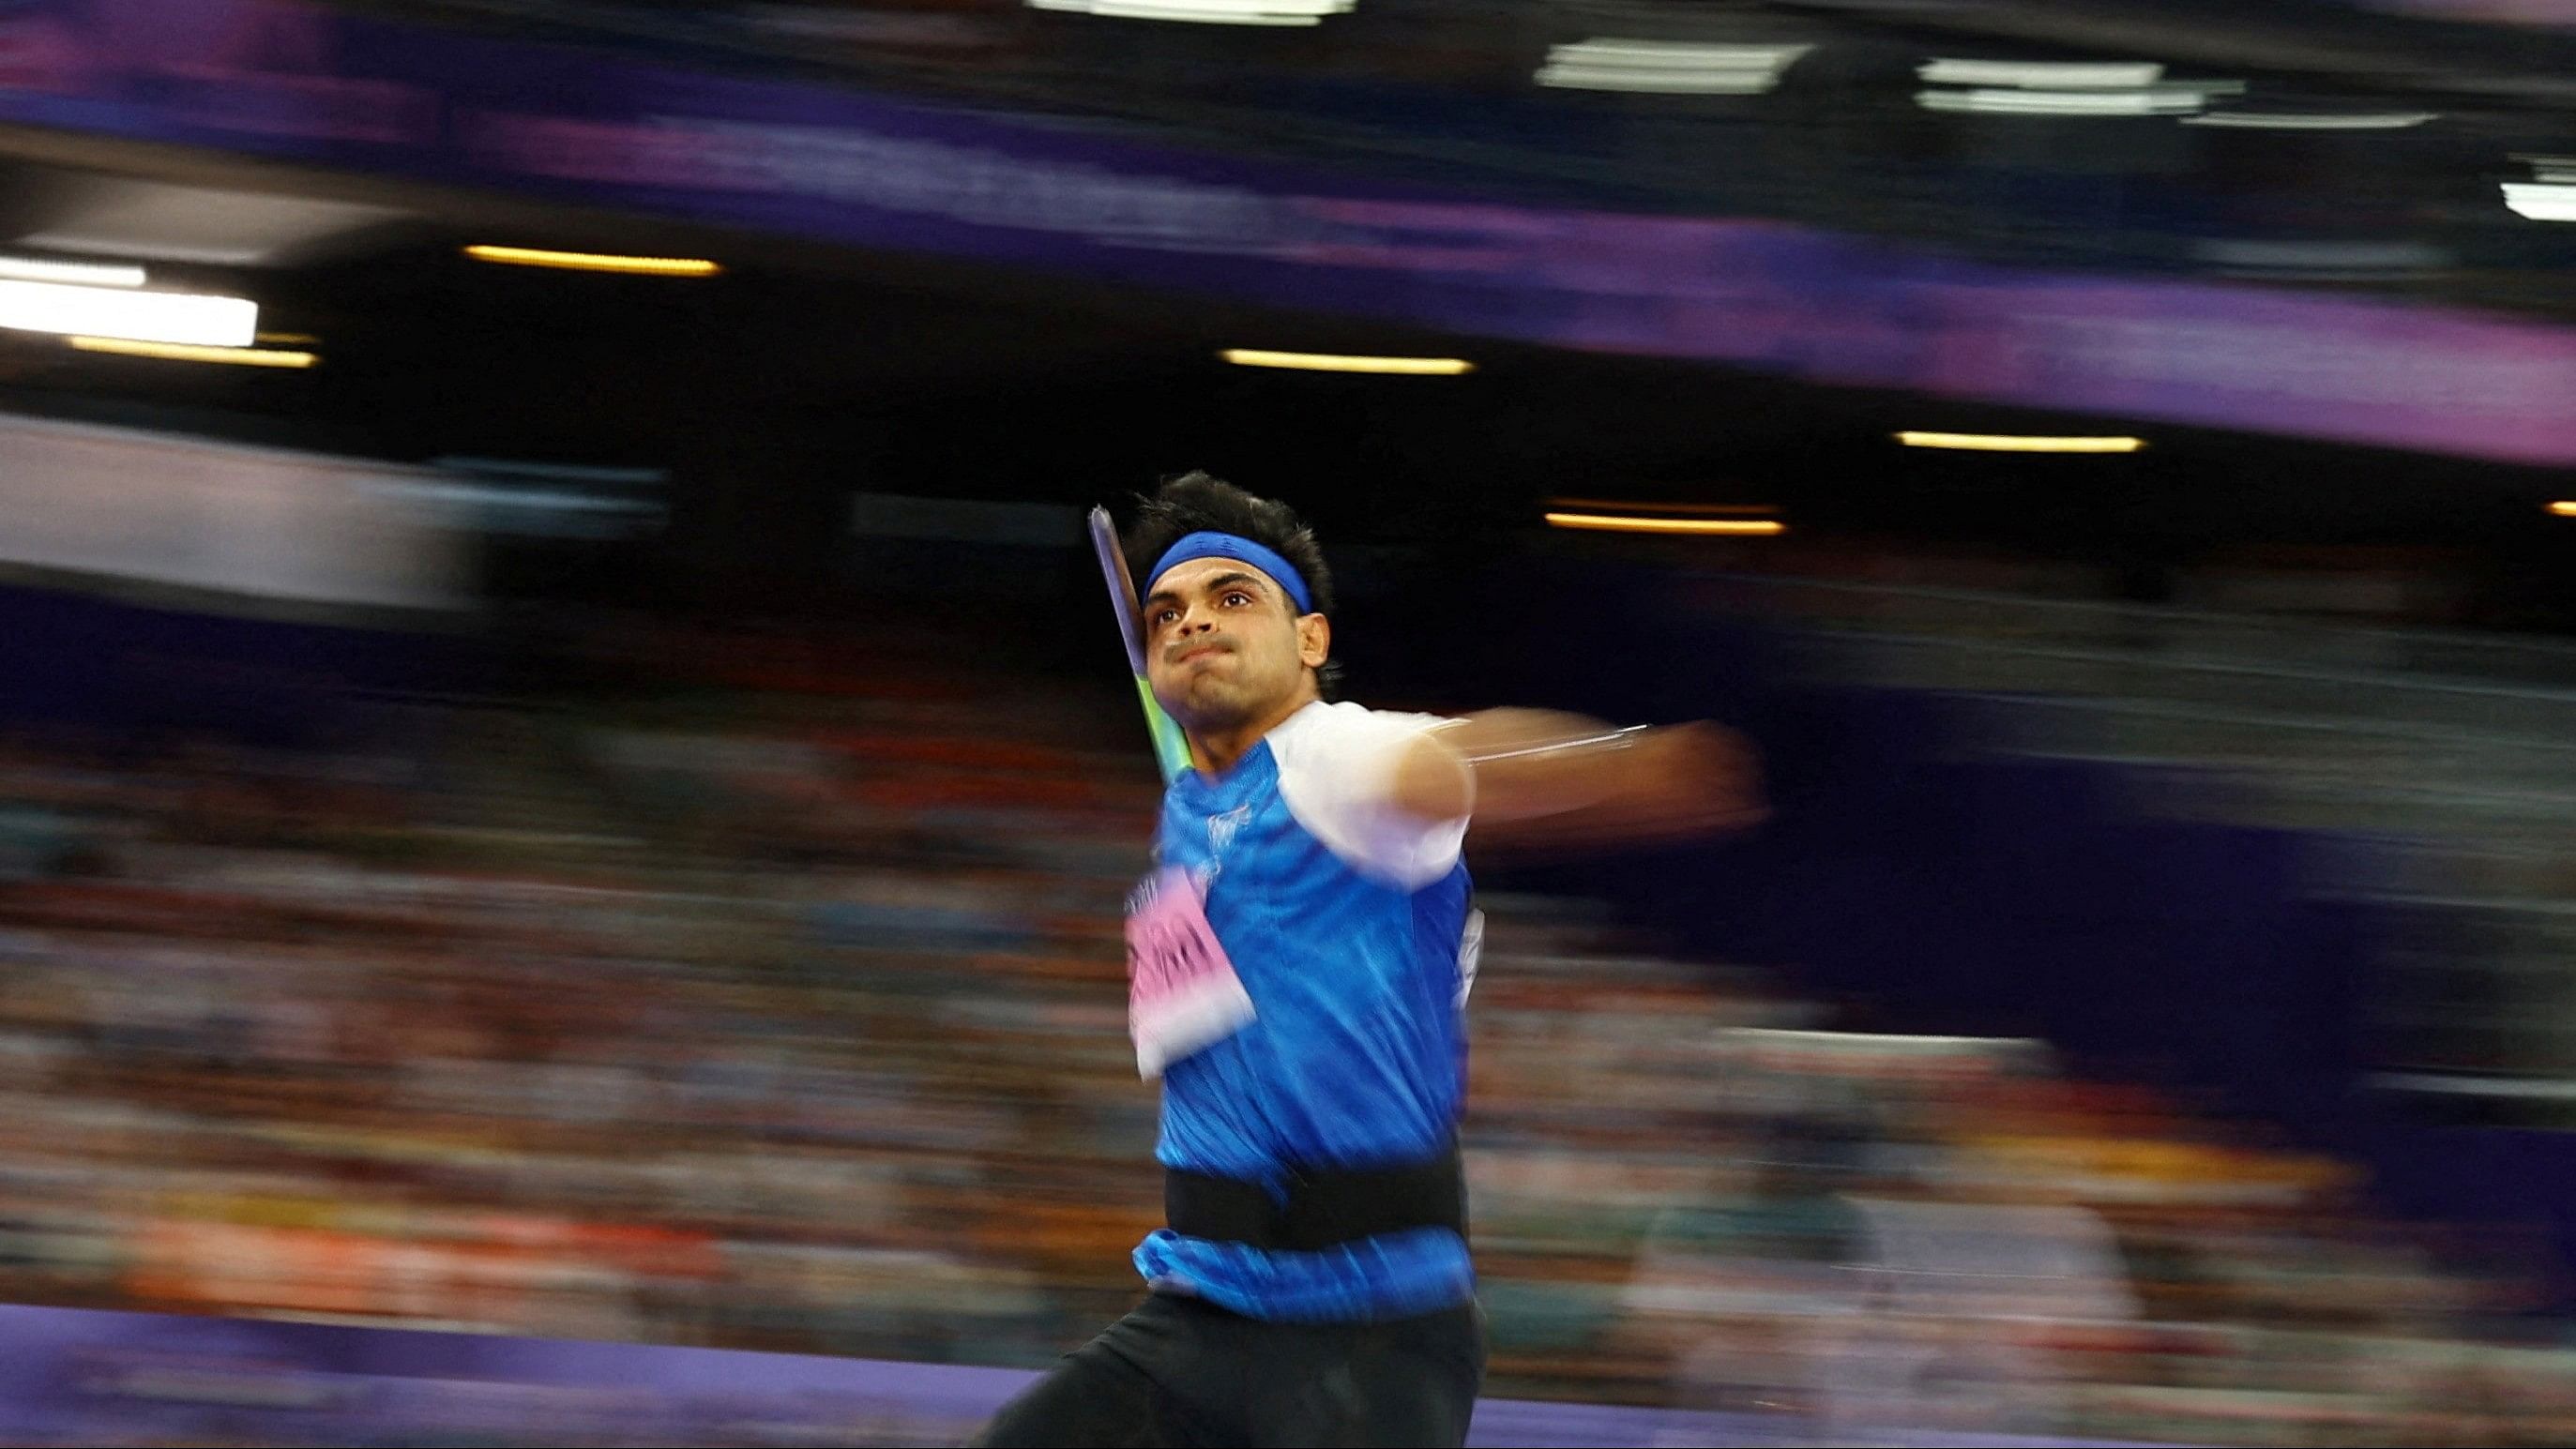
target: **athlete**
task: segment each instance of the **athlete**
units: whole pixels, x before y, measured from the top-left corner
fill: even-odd
[[[1762,814],[1749,752],[1734,735],[1707,725],[1628,730],[1557,712],[1502,710],[1451,719],[1330,702],[1332,583],[1315,539],[1288,508],[1199,473],[1164,483],[1123,540],[1140,592],[1148,676],[1155,697],[1186,734],[1191,766],[1169,786],[1157,834],[1155,871],[1130,904],[1131,1026],[1142,1071],[1163,1081],[1160,1142],[1167,1220],[1133,1255],[1149,1290],[1142,1304],[1002,1409],[978,1442],[987,1445],[1462,1445],[1484,1372],[1485,1346],[1468,1247],[1457,1129],[1465,1080],[1464,1010],[1481,931],[1461,853],[1468,826],[1520,844],[1667,837],[1749,824]]]

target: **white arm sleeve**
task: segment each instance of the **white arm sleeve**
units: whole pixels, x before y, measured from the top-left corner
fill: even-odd
[[[1448,721],[1441,716],[1373,711],[1353,703],[1311,704],[1267,736],[1277,765],[1280,796],[1292,817],[1338,857],[1363,874],[1407,890],[1419,890],[1446,875],[1460,860],[1469,816],[1428,824],[1393,806],[1396,769],[1415,739]]]

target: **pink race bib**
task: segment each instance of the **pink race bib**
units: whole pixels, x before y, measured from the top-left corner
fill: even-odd
[[[1146,880],[1132,901],[1126,924],[1131,984],[1130,1024],[1141,1077],[1159,1077],[1166,1066],[1227,1037],[1255,1018],[1254,1007],[1206,916],[1199,882],[1187,871],[1165,867]]]

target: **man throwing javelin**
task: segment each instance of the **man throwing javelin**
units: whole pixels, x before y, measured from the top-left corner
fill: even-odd
[[[1456,1132],[1465,1090],[1465,1007],[1479,934],[1461,849],[1468,828],[1538,844],[1668,837],[1750,823],[1762,814],[1749,753],[1733,735],[1706,725],[1627,730],[1551,711],[1499,710],[1452,720],[1329,702],[1332,584],[1315,538],[1288,508],[1199,473],[1163,484],[1123,541],[1143,590],[1143,641],[1152,693],[1186,734],[1191,764],[1168,789],[1157,836],[1157,870],[1130,905],[1131,1020],[1141,1068],[1164,1081],[1160,1141],[1168,1222],[1135,1250],[1146,1301],[1001,1410],[978,1442],[987,1445],[1462,1445],[1484,1372],[1485,1346],[1465,1232],[1465,1192]]]

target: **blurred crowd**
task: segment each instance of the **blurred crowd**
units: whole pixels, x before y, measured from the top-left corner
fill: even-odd
[[[208,740],[16,735],[0,758],[0,1299],[1032,1367],[1088,1337],[1136,1296],[1126,1253],[1159,1216],[1153,1098],[1126,1045],[1118,907],[1144,860],[1157,789],[1127,701],[976,665],[928,628],[897,639],[630,626],[584,643],[585,672],[515,701],[388,702],[367,746],[282,752]],[[2142,1091],[2069,1081],[2038,1042],[1859,1034],[1758,971],[1666,960],[1585,903],[1495,896],[1476,992],[1468,1170],[1494,1358],[1488,1393],[1779,1415],[1841,1442],[1874,1426],[2223,1443],[2563,1442],[2576,1434],[2576,1352],[2481,1336],[2515,1306],[2513,1283],[2440,1271],[2413,1238],[2373,1218],[2353,1173]]]

